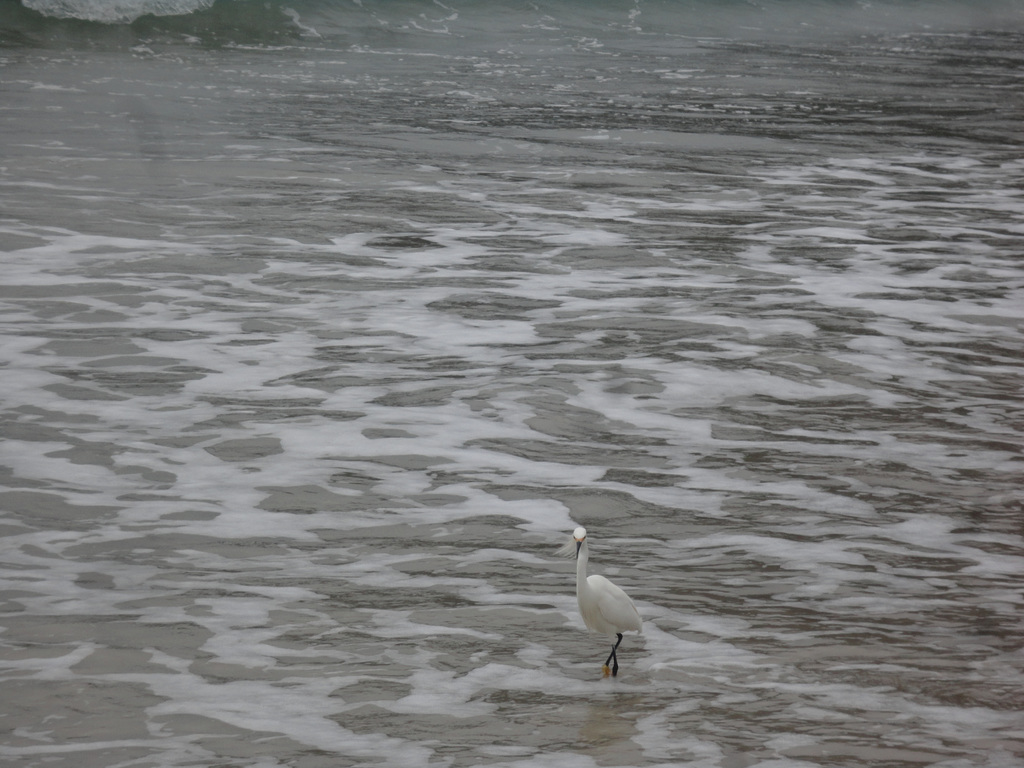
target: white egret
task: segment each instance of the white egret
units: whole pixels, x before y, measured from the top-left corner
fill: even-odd
[[[579,610],[586,626],[592,631],[618,637],[602,669],[605,676],[616,676],[618,669],[616,652],[625,631],[636,631],[642,633],[642,620],[633,602],[622,589],[601,575],[586,575],[589,554],[586,529],[578,526],[573,533],[573,538],[559,550],[559,554],[567,556],[575,555],[577,562],[577,597]]]

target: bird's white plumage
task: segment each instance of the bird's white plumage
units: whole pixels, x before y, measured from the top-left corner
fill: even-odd
[[[590,630],[604,634],[611,635],[626,631],[635,631],[642,632],[642,621],[632,601],[622,589],[601,575],[592,575],[586,578],[587,589],[584,596],[577,594],[580,611],[586,625]]]
[[[577,562],[577,597],[580,613],[588,629],[602,634],[613,635],[627,631],[642,632],[642,620],[632,601],[624,591],[605,577],[598,575],[587,575],[589,553],[586,530],[579,526],[573,533],[573,539],[561,548],[560,552],[567,555],[576,554]]]

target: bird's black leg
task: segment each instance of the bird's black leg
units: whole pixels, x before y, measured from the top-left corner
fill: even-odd
[[[609,656],[604,665],[606,675],[607,673],[607,668],[610,662],[612,663],[611,672],[611,676],[617,676],[618,667],[616,651],[623,638],[622,633],[617,633],[617,641],[614,645]]]

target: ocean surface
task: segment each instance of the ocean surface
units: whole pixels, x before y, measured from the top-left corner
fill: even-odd
[[[398,1],[2,0],[0,33],[0,763],[20,768],[349,767],[1020,768],[1024,749],[1024,2]],[[586,631],[576,609],[574,563],[554,555],[577,524],[588,528],[592,567],[630,592],[645,622],[621,644],[617,679],[600,675],[612,639]]]

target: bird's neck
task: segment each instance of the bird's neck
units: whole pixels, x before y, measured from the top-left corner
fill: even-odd
[[[587,579],[588,549],[585,542],[578,552],[577,561],[577,593],[581,594],[587,591],[588,587]]]

